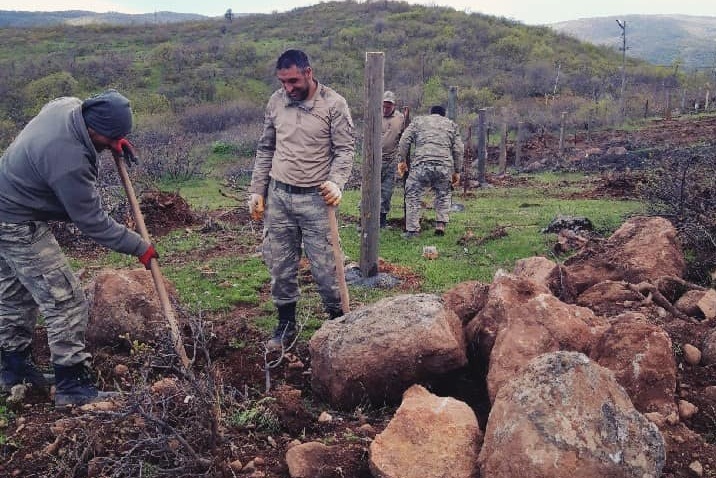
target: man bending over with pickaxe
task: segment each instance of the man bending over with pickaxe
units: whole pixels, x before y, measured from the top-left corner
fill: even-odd
[[[128,99],[113,89],[83,101],[68,96],[47,103],[18,135],[0,159],[0,392],[8,392],[15,384],[26,383],[42,389],[48,387],[48,378],[36,368],[31,359],[31,344],[38,313],[42,313],[47,325],[47,333],[56,386],[55,405],[85,404],[105,398],[110,394],[97,391],[89,366],[90,354],[85,351],[85,333],[88,322],[88,305],[81,285],[75,276],[48,225],[47,220],[72,221],[80,231],[100,244],[118,252],[134,255],[147,267],[156,253],[153,246],[134,232],[110,218],[102,207],[96,184],[98,173],[98,153],[109,148],[115,155],[133,155],[131,144],[124,138],[132,129],[132,113]]]

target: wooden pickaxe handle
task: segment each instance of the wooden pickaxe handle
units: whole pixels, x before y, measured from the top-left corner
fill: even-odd
[[[150,261],[150,268],[154,284],[166,319],[170,328],[172,342],[175,350],[185,370],[189,371],[191,363],[186,353],[177,321],[167,293],[162,274],[156,259],[152,258]],[[123,157],[119,155],[114,155],[115,162],[120,176],[121,181],[126,192],[138,231],[142,238],[147,242],[151,242],[137,198],[133,187],[131,183]]]
[[[350,302],[348,289],[345,278],[344,262],[344,257],[341,249],[337,221],[337,208],[334,206],[328,206],[328,215],[330,230],[330,235],[336,269],[337,280],[339,289],[342,309],[344,314],[350,313]]]

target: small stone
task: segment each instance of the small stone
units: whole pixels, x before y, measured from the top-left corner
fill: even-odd
[[[272,436],[268,436],[267,439],[268,444],[272,447],[276,448],[277,447],[277,443],[273,437]]]
[[[126,365],[122,364],[119,364],[115,366],[113,370],[115,375],[121,377],[125,376],[129,373],[129,369]]]
[[[716,385],[710,385],[712,386],[708,386],[703,389],[703,394],[705,398],[712,400],[716,400]]]
[[[700,350],[696,347],[690,344],[686,344],[683,346],[684,356],[686,362],[693,366],[700,364],[702,354]]]
[[[659,428],[661,428],[665,425],[666,421],[666,417],[664,417],[661,413],[657,412],[648,412],[650,413],[645,413],[644,416],[653,423]]]
[[[8,404],[14,403],[19,404],[23,402],[25,398],[28,389],[26,385],[22,384],[19,384],[12,387],[10,391],[10,395],[8,396],[6,400]]]
[[[229,466],[233,472],[239,472],[242,470],[243,466],[242,462],[238,459],[233,461],[229,464]]]
[[[241,471],[243,473],[252,473],[257,470],[256,469],[254,460],[251,460],[245,465]]]
[[[693,471],[698,477],[703,476],[703,467],[699,461],[695,461],[689,464],[689,469]]]
[[[81,410],[87,412],[105,412],[114,411],[118,409],[118,405],[113,402],[109,401],[102,401],[98,402],[94,402],[85,404],[79,407]]]
[[[329,423],[333,421],[333,416],[328,413],[324,411],[323,411],[318,418],[318,422],[321,423]]]
[[[254,460],[254,464],[257,466],[262,466],[265,464],[265,460],[261,457],[255,457]]]
[[[675,412],[671,412],[666,418],[666,422],[670,425],[675,425],[679,423],[679,415]]]
[[[291,370],[301,370],[305,368],[305,366],[303,362],[299,360],[298,361],[290,362],[288,364],[288,368]]]
[[[698,407],[689,402],[685,400],[679,400],[678,407],[680,419],[688,419],[695,415],[698,411]]]

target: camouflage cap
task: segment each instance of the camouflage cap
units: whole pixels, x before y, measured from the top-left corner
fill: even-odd
[[[383,101],[385,102],[389,102],[395,104],[396,100],[395,99],[395,94],[391,91],[385,91],[383,97]]]

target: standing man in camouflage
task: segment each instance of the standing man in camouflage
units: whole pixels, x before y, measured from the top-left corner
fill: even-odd
[[[386,90],[383,97],[382,138],[381,194],[380,227],[384,229],[387,225],[387,214],[389,213],[391,205],[391,199],[394,187],[398,154],[398,146],[399,140],[404,128],[404,115],[396,109],[395,93]]]
[[[451,188],[459,183],[462,164],[463,144],[460,137],[458,126],[451,120],[445,117],[445,109],[441,106],[432,106],[429,115],[415,118],[405,130],[399,142],[399,149],[401,161],[398,165],[398,172],[401,177],[407,170],[406,158],[411,146],[415,145],[411,163],[411,170],[405,185],[406,211],[406,231],[402,236],[409,239],[419,236],[420,230],[421,197],[426,188],[431,188],[435,193],[434,206],[436,214],[435,235],[444,235],[446,225],[449,220],[449,211],[451,204]]]
[[[153,246],[145,241],[136,233],[111,219],[103,209],[96,186],[98,171],[98,152],[109,149],[116,155],[132,145],[124,138],[132,129],[132,114],[129,101],[114,89],[83,101],[67,96],[47,103],[19,134],[0,159],[0,391],[8,391],[15,385],[25,382],[39,388],[47,388],[47,379],[31,362],[31,344],[38,313],[42,313],[47,325],[47,334],[56,383],[55,405],[86,404],[106,397],[105,392],[98,392],[89,368],[90,354],[85,351],[85,333],[88,322],[88,307],[82,287],[69,265],[48,225],[47,220],[72,221],[80,231],[100,244],[119,252],[137,256],[147,268],[151,259],[157,256]]]
[[[266,200],[264,253],[271,256],[264,258],[270,269],[272,299],[278,310],[278,325],[266,345],[268,350],[279,350],[291,343],[296,335],[296,305],[299,297],[298,268],[303,246],[311,265],[311,271],[329,318],[335,318],[343,315],[330,236],[328,213],[334,213],[331,207],[340,205],[343,188],[349,177],[354,157],[354,128],[348,105],[343,97],[315,79],[307,55],[301,50],[286,50],[276,62],[276,75],[282,86],[269,99],[265,114],[263,132],[258,144],[250,187],[249,210],[253,217],[259,217]]]

